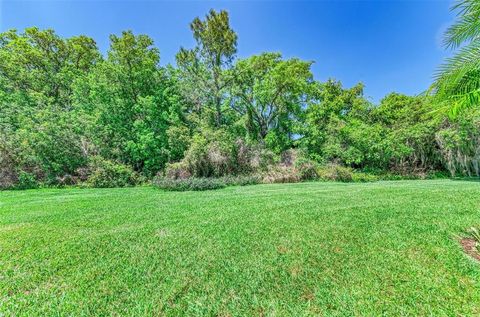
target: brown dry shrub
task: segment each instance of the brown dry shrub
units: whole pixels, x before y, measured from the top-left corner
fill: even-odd
[[[279,165],[272,168],[263,175],[262,181],[265,183],[292,183],[299,182],[302,180],[297,170],[293,168],[282,165]]]
[[[177,163],[173,163],[167,164],[165,172],[165,177],[171,179],[186,179],[191,177],[192,175],[187,166],[182,162],[175,162]]]

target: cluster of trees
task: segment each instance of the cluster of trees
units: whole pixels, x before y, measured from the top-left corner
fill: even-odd
[[[400,173],[443,171],[464,175],[480,175],[480,113],[477,107],[480,83],[478,43],[480,31],[478,26],[479,2],[463,0],[459,5],[461,13],[459,22],[448,31],[448,45],[457,46],[471,39],[455,59],[446,64],[432,89],[421,97],[391,93],[376,106],[363,96],[363,84],[345,89],[339,81],[318,82],[311,73],[312,62],[295,58],[285,59],[278,53],[266,53],[237,60],[237,36],[230,26],[227,11],[210,11],[204,19],[196,18],[190,25],[196,44],[192,49],[181,48],[176,57],[176,65],[160,66],[159,51],[148,35],[135,35],[130,30],[110,37],[110,49],[103,57],[92,38],[84,36],[61,38],[52,30],[27,29],[22,33],[12,30],[0,34],[0,187],[11,187],[20,182],[37,181],[52,184],[100,177],[111,169],[133,183],[130,172],[139,177],[150,178],[159,173],[205,177],[247,173],[266,165],[278,163],[284,153],[295,149],[307,159],[320,164],[336,164],[372,172],[392,171]]]

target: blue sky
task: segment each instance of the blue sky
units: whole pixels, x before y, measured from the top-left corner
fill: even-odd
[[[137,33],[144,33],[151,36],[160,50],[162,64],[174,62],[174,57],[180,46],[192,47],[193,41],[188,25],[194,17],[205,15],[210,8],[225,9],[230,13],[232,26],[239,35],[238,56],[243,57],[267,51],[281,52],[285,57],[295,57],[315,61],[313,69],[316,79],[337,78],[349,87],[360,81],[366,85],[365,94],[376,102],[386,94],[393,91],[409,94],[418,94],[429,86],[435,69],[449,53],[441,47],[441,34],[454,18],[454,14],[448,10],[453,2],[445,0],[405,0],[389,1],[385,0],[275,1],[271,0],[217,1],[100,1],[88,0],[82,1],[0,0],[0,31],[12,28],[21,30],[29,26],[55,29],[62,37],[83,34],[94,37],[103,53],[108,49],[108,35],[130,29]]]

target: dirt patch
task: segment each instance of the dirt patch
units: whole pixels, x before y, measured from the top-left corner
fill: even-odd
[[[460,244],[461,244],[465,253],[466,253],[473,258],[480,262],[480,253],[478,249],[476,244],[477,244],[475,240],[471,238],[464,238],[460,240]]]

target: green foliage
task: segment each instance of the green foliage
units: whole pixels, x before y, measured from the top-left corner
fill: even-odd
[[[101,57],[93,39],[82,36],[62,39],[52,30],[40,30],[36,28],[27,28],[24,33],[20,34],[13,30],[0,33],[0,110],[2,114],[0,121],[0,132],[16,143],[16,169],[39,170],[39,175],[47,181],[65,173],[70,173],[86,163],[81,142],[86,138],[81,106],[75,104],[73,91],[76,83],[83,81]]]
[[[92,187],[104,188],[115,187],[124,187],[136,185],[140,181],[138,176],[129,166],[104,159],[100,157],[93,157],[89,164],[90,174],[87,180],[87,184]]]
[[[370,105],[363,97],[363,85],[358,85],[350,89],[344,89],[340,83],[330,80],[323,84],[317,83],[312,87],[311,98],[306,111],[302,134],[305,136],[300,140],[301,145],[309,152],[309,154],[319,160],[335,161],[342,158],[338,157],[348,152],[350,158],[345,158],[353,163],[358,160],[353,157],[354,149],[348,151],[348,142],[344,142],[343,138],[348,136],[348,131],[342,131],[349,128],[349,121],[353,119],[357,122],[363,118]]]
[[[190,172],[191,168],[190,169],[186,162],[180,161],[182,162],[168,163],[165,169],[165,177],[172,179],[184,179],[192,177],[192,173]]]
[[[182,88],[181,90],[185,98],[192,106],[193,110],[202,120],[209,122],[218,127],[226,123],[223,105],[225,100],[225,96],[231,81],[228,71],[231,67],[237,50],[237,34],[230,28],[229,21],[229,14],[225,11],[216,12],[215,10],[210,10],[209,14],[202,20],[196,17],[190,25],[196,44],[195,48],[189,50],[182,47],[176,57],[176,59],[179,71],[177,75]]]
[[[319,165],[315,162],[305,157],[300,157],[295,161],[294,166],[294,167],[298,174],[300,179],[303,180],[313,180],[318,178],[318,174],[317,170]]]
[[[313,77],[310,68],[312,63],[295,59],[283,60],[279,53],[264,53],[263,54],[238,61],[234,70],[234,83],[231,95],[231,102],[235,111],[241,116],[245,118],[245,125],[249,138],[258,141],[263,141],[278,153],[289,148],[291,144],[291,138],[283,139],[283,137],[292,135],[302,112],[302,107],[307,99],[310,85]]]
[[[164,167],[169,158],[168,141],[166,136],[168,115],[171,105],[171,100],[165,94],[171,84],[163,71],[159,66],[159,50],[153,46],[153,40],[145,35],[134,35],[130,30],[119,36],[111,35],[111,44],[107,59],[98,65],[81,88],[82,93],[78,97],[78,102],[88,104],[89,108],[96,109],[96,114],[93,123],[96,129],[93,133],[100,149],[100,153],[105,157],[131,165],[135,170],[149,176],[153,175]]]
[[[217,177],[229,174],[235,174],[237,170],[234,158],[234,143],[230,136],[223,130],[211,131],[207,130],[193,136],[191,145],[185,155],[183,161],[187,169],[193,176],[200,177]]]
[[[190,146],[191,140],[191,133],[187,126],[179,125],[173,125],[168,128],[167,132],[168,140],[168,146],[170,150],[170,161],[176,161],[181,160]]]
[[[21,171],[18,176],[18,182],[15,188],[18,189],[24,190],[25,189],[34,189],[39,187],[36,177],[34,174],[23,171]]]
[[[91,186],[124,186],[136,183],[129,175],[137,174],[147,179],[162,175],[169,179],[237,177],[254,174],[264,182],[296,182],[321,178],[346,181],[369,181],[375,178],[355,171],[374,171],[380,178],[386,175],[396,178],[419,177],[448,172],[453,176],[480,176],[479,112],[477,108],[467,106],[477,104],[480,79],[478,51],[478,20],[480,9],[477,0],[459,0],[454,8],[459,13],[457,21],[447,32],[446,45],[460,50],[442,69],[433,88],[435,94],[415,97],[392,93],[375,105],[364,97],[362,83],[349,88],[332,79],[322,83],[315,80],[311,72],[312,62],[293,58],[284,59],[280,53],[263,53],[237,60],[237,35],[231,27],[228,12],[211,10],[203,19],[196,17],[190,25],[195,44],[191,49],[181,48],[176,57],[176,66],[160,67],[160,52],[150,37],[127,31],[110,36],[110,46],[105,57],[100,53],[93,39],[83,36],[61,38],[54,31],[28,27],[22,34],[13,29],[0,34],[0,188],[17,187],[21,170],[33,174],[37,182],[46,185],[66,185],[82,183],[88,178]],[[438,116],[438,109],[444,106],[454,109],[455,115],[447,117]],[[97,159],[103,162],[104,168],[88,170]]]
[[[456,54],[452,57],[448,58],[444,64],[439,68],[436,78],[436,80],[431,89],[434,91],[439,110],[448,114],[453,118],[459,116],[459,112],[466,108],[477,107],[480,105],[480,6],[479,0],[457,0],[452,9],[457,11],[457,19],[453,25],[449,27],[444,38],[444,45],[448,48],[458,49]]]
[[[267,184],[272,183],[294,183],[301,182],[302,180],[301,176],[296,169],[290,166],[280,165],[270,167],[267,171],[263,173],[263,177],[262,182]]]
[[[471,227],[468,231],[469,235],[474,239],[477,245],[477,249],[480,244],[480,228],[475,227]]]
[[[436,139],[439,146],[444,164],[450,172],[452,176],[480,176],[480,113],[479,109],[467,109],[462,112],[462,115],[451,121],[449,125],[446,125],[436,133]]]
[[[217,178],[193,177],[182,178],[178,177],[173,177],[168,172],[166,176],[158,176],[154,179],[153,184],[162,189],[173,191],[198,191],[218,189],[228,186],[245,186],[258,184],[262,182],[262,178],[258,175],[229,175]]]
[[[317,170],[317,174],[319,175],[319,179],[326,181],[331,181],[350,182],[354,181],[354,171],[350,168],[334,164],[329,165],[320,167]]]
[[[219,177],[229,175],[245,174],[264,171],[275,162],[275,156],[272,152],[260,145],[254,145],[247,143],[240,139],[235,139],[231,134],[224,130],[212,130],[205,128],[199,133],[195,134],[192,138],[190,146],[180,164],[170,165],[167,170],[167,174],[178,175],[191,175],[197,177]]]
[[[0,134],[0,189],[6,189],[14,187],[18,181],[17,168],[18,170],[20,161],[18,147],[14,145],[15,140],[11,140],[8,136]]]
[[[352,175],[352,181],[355,182],[361,182],[359,183],[368,182],[374,182],[379,180],[379,177],[375,175],[367,173],[359,172],[354,172]]]

